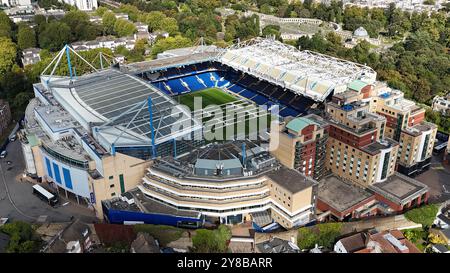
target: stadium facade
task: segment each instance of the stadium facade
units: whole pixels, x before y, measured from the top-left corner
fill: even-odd
[[[394,114],[387,108],[406,101],[402,97],[390,102],[375,81],[376,73],[369,67],[306,51],[301,51],[273,40],[257,38],[225,49],[194,51],[167,58],[103,69],[92,68],[93,72],[77,76],[69,57],[81,57],[67,47],[60,52],[41,77],[41,82],[33,85],[35,96],[26,109],[25,124],[20,136],[28,173],[48,182],[57,191],[93,208],[98,216],[115,223],[134,222],[200,226],[208,222],[235,223],[251,220],[258,230],[268,230],[280,225],[285,228],[304,225],[316,219],[316,204],[322,204],[320,211],[327,215],[326,198],[320,199],[321,182],[330,179],[330,174],[339,175],[347,184],[379,196],[376,210],[369,213],[391,213],[425,202],[427,187],[416,181],[406,180],[395,172],[401,162],[411,165],[428,160],[431,155],[426,150],[411,163],[409,152],[399,155],[398,164],[395,160],[402,147],[401,139],[409,140],[412,130],[419,140],[410,143],[422,151],[434,142],[434,129],[426,129],[413,106],[405,116],[411,122],[400,125],[379,113]],[[179,102],[184,95],[210,89],[209,93],[224,92],[236,99],[219,107],[230,107],[247,117],[266,118],[269,113],[249,110],[249,106],[262,106],[267,110],[280,108],[271,125],[271,131],[257,131],[255,140],[249,141],[251,132],[233,135],[230,141],[206,141],[204,136],[207,121],[218,127],[235,126],[235,119],[206,118]],[[339,152],[346,159],[353,156],[369,155],[372,159],[359,178],[344,175],[339,167],[332,167],[337,146],[346,148]],[[66,55],[70,76],[55,76],[55,69]],[[392,195],[391,185],[407,188],[411,182],[417,191]],[[276,138],[280,148],[274,148]]]

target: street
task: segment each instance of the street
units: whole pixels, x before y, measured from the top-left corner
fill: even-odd
[[[450,199],[450,165],[444,165],[442,161],[443,157],[442,152],[440,155],[433,155],[432,158],[431,165],[429,170],[415,177],[419,181],[429,186],[430,190],[429,189],[430,195],[429,201],[433,203],[438,203],[443,202]]]
[[[30,222],[42,221],[53,222],[58,222],[69,221],[72,216],[86,222],[92,222],[97,220],[93,211],[72,202],[64,206],[58,206],[54,208],[50,206],[32,193],[32,184],[29,182],[20,182],[25,166],[20,142],[18,140],[9,143],[6,149],[8,153],[5,158],[0,159],[0,217],[6,217],[12,220],[20,220]],[[59,205],[65,204],[68,200],[61,198]],[[8,160],[12,163],[7,164]]]

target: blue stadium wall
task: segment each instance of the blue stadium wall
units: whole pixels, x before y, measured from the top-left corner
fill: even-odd
[[[110,224],[122,224],[126,221],[144,222],[146,224],[163,225],[167,225],[177,227],[180,222],[189,222],[196,223],[199,227],[202,226],[203,219],[199,218],[182,217],[169,215],[138,212],[126,211],[117,210],[109,209],[104,207],[103,209],[106,216]]]

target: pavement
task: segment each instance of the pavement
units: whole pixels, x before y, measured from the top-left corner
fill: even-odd
[[[434,203],[440,203],[450,199],[450,165],[447,164],[443,164],[443,153],[432,156],[431,166],[429,170],[413,178],[429,186],[430,190],[429,191],[430,193],[429,202]]]
[[[32,183],[21,179],[24,172],[25,164],[20,141],[16,141],[9,143],[6,149],[8,153],[5,158],[0,159],[0,217],[6,217],[10,220],[19,220],[32,223],[53,222],[63,222],[70,221],[72,216],[75,218],[87,223],[98,222],[93,211],[87,208],[77,204],[70,200],[60,199],[60,205],[69,202],[66,206],[61,206],[51,207],[32,193]],[[7,165],[7,161],[11,161],[11,165]]]

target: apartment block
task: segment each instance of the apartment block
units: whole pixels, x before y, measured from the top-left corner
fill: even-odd
[[[323,170],[325,161],[326,149],[326,145],[328,138],[328,132],[329,124],[322,118],[316,115],[312,114],[297,118],[289,119],[279,125],[276,129],[272,129],[271,144],[271,152],[279,159],[281,163],[289,168],[297,170],[308,176],[312,176],[316,179],[320,179],[324,172]]]

